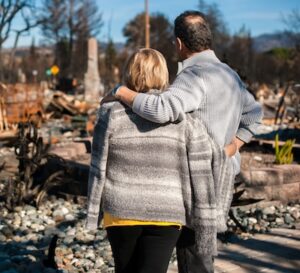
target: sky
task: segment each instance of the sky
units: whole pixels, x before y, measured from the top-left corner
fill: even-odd
[[[300,0],[206,0],[207,3],[216,3],[221,11],[225,21],[231,34],[237,32],[243,25],[251,31],[252,36],[257,36],[266,33],[273,33],[277,31],[284,30],[285,26],[282,20],[282,15],[286,16],[294,9],[300,9]],[[95,0],[98,5],[99,9],[102,13],[104,24],[101,32],[97,38],[101,41],[107,41],[109,31],[114,42],[125,42],[122,32],[124,25],[136,15],[144,10],[144,0]],[[160,12],[166,15],[172,23],[178,14],[186,10],[193,9],[197,9],[199,0],[149,0],[149,9],[150,13],[155,12]],[[35,39],[35,43],[39,44],[43,42],[43,38],[39,29],[35,29],[27,36],[21,38],[18,46],[27,46],[31,44],[33,36]],[[4,45],[4,47],[11,47],[13,43],[13,35]],[[16,20],[15,27],[21,23]],[[41,1],[37,0],[38,4]]]

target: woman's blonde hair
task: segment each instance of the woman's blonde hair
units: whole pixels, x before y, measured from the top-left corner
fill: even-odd
[[[130,88],[138,92],[146,92],[152,89],[156,89],[161,90],[165,89],[168,85],[169,81],[169,76],[166,61],[162,54],[156,50],[148,48],[142,48],[136,52],[128,59],[123,76],[123,80],[125,85]]]

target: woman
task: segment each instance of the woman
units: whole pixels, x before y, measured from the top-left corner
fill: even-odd
[[[163,273],[167,271],[169,261],[176,242],[180,234],[181,226],[186,225],[195,202],[202,207],[215,209],[213,174],[211,170],[212,150],[209,138],[204,127],[197,118],[190,114],[181,122],[162,125],[153,123],[143,119],[134,113],[127,107],[119,102],[104,103],[99,110],[99,117],[95,127],[93,142],[89,181],[88,215],[87,228],[92,229],[97,228],[99,221],[100,203],[104,214],[104,224],[113,253],[116,273],[126,272],[135,273],[147,272]],[[159,52],[152,49],[141,49],[132,55],[127,64],[125,72],[124,81],[127,86],[139,92],[149,92],[153,89],[163,90],[168,84],[168,72],[165,59]],[[209,233],[202,227],[198,226],[205,234],[205,242],[209,242],[211,237],[207,235],[215,236],[215,219],[213,215],[204,221],[209,227]],[[193,179],[201,182],[201,190],[191,183]],[[196,192],[199,196],[206,194],[200,201],[191,196]],[[201,208],[196,217],[201,218]]]

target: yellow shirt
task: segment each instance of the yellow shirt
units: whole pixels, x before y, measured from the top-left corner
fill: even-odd
[[[180,229],[182,225],[178,223],[171,222],[167,222],[149,221],[131,220],[127,219],[123,219],[116,217],[104,212],[104,228],[110,227],[113,226],[127,226],[146,225],[165,226],[178,226]]]

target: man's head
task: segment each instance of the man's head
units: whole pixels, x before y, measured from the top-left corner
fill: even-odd
[[[184,59],[187,58],[193,54],[210,48],[212,43],[212,36],[210,28],[208,22],[207,22],[204,14],[200,12],[196,11],[185,11],[176,18],[174,23],[175,27],[174,33],[175,31],[177,49],[180,57]]]

